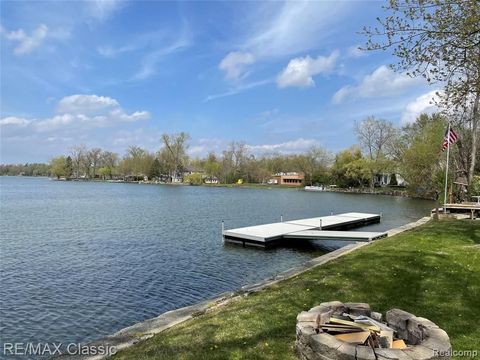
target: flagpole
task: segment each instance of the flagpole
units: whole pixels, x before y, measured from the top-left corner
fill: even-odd
[[[449,159],[450,141],[450,137],[449,139],[450,133],[450,122],[448,122],[447,137],[447,154],[446,167],[445,180],[444,199],[444,206],[443,208],[445,214],[446,212],[447,197],[448,179]]]

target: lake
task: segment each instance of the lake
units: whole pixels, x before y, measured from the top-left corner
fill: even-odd
[[[434,206],[434,202],[388,196],[328,193],[315,193],[286,189],[221,188],[113,183],[52,181],[46,178],[0,177],[1,204],[0,279],[0,335],[2,342],[85,342],[114,332],[122,328],[173,309],[188,305],[266,278],[320,255],[322,249],[311,242],[304,246],[261,250],[222,244],[221,220],[225,220],[225,227],[230,228],[278,221],[283,213],[284,220],[320,216],[351,211],[383,213],[382,223],[367,227],[372,230],[386,230],[415,220],[428,214]]]

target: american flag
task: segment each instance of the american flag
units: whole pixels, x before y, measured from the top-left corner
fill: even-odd
[[[458,136],[451,127],[448,127],[447,132],[446,130],[445,136],[443,141],[443,145],[442,149],[444,150],[448,148],[449,144],[453,144],[458,140]]]

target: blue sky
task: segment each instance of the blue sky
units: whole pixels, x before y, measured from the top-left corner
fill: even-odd
[[[45,161],[56,155],[67,152],[75,144],[100,147],[121,153],[130,145],[138,145],[153,151],[160,147],[160,134],[185,131],[191,135],[190,155],[202,156],[211,151],[219,153],[232,140],[244,141],[255,154],[275,152],[284,153],[301,152],[316,144],[337,151],[354,144],[353,123],[371,115],[388,119],[400,125],[413,120],[418,113],[433,110],[430,101],[435,90],[421,81],[390,71],[387,65],[395,60],[389,52],[367,53],[357,50],[366,40],[358,32],[366,25],[374,25],[377,16],[383,16],[382,1],[295,2],[115,1],[54,2],[34,1],[1,1],[1,163]]]

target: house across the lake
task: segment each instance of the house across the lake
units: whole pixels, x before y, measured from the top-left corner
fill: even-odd
[[[276,174],[272,176],[268,183],[271,184],[279,185],[296,186],[302,186],[304,181],[304,174],[299,172],[289,172],[285,173],[281,172],[282,173],[276,173]]]
[[[398,186],[402,187],[407,185],[405,180],[404,179],[400,174],[394,173],[377,173],[374,177],[374,185],[377,186],[381,187],[390,186]]]

